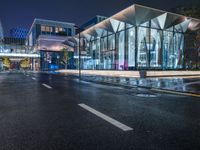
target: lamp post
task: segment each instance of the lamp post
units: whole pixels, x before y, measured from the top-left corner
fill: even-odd
[[[80,30],[79,32],[79,79],[81,79],[81,47],[80,44],[81,46],[81,42],[80,39],[81,41]]]
[[[81,38],[81,32],[85,29],[81,29],[79,26],[75,26],[76,30],[77,28],[78,34],[78,40],[79,38],[78,43],[78,50],[79,48],[78,53],[78,60],[79,64],[78,62],[79,75],[79,79],[81,79],[81,40],[80,42]]]
[[[44,54],[43,56],[44,58],[45,59],[41,58],[42,63],[40,63],[42,64],[42,66],[42,70],[45,71],[46,71],[48,66],[47,61],[48,63],[47,52],[47,48],[42,48],[42,50]],[[42,62],[43,64],[44,62],[44,69],[43,66]]]

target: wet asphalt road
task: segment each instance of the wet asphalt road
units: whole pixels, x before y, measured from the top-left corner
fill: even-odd
[[[200,150],[200,100],[199,98],[150,92],[146,90],[138,88],[132,89],[125,89],[121,87],[117,87],[92,83],[81,81],[70,76],[65,76],[49,74],[37,74],[29,73],[29,77],[22,73],[0,73],[0,150],[141,150]],[[81,103],[85,104],[103,113],[132,128],[134,130],[125,132],[77,105]],[[136,95],[145,93],[157,95],[154,97],[148,98],[144,97],[139,97]],[[42,83],[52,87],[52,89],[46,88]]]

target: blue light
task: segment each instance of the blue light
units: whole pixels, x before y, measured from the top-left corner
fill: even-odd
[[[55,70],[59,68],[58,65],[52,64],[51,63],[50,68],[51,70]]]

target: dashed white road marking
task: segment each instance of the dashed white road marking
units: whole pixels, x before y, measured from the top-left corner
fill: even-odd
[[[50,89],[52,89],[52,87],[48,85],[43,83],[42,85],[47,88]]]
[[[126,131],[130,131],[134,129],[130,127],[129,127],[122,123],[121,123],[118,121],[100,112],[84,104],[78,104],[79,106],[92,113],[104,120],[117,127],[126,132]]]
[[[32,77],[33,80],[36,80],[36,78]]]

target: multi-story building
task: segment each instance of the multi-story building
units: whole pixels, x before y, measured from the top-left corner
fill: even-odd
[[[4,34],[2,24],[0,20],[0,42],[3,40],[4,36]]]
[[[13,38],[25,39],[26,38],[28,33],[28,29],[22,28],[12,28],[10,31],[10,37]]]
[[[3,44],[2,46],[3,42],[4,34],[3,33],[3,29],[1,21],[0,22],[0,53],[4,52],[3,51]],[[0,60],[0,72],[3,68],[3,63],[1,57]]]
[[[4,34],[2,24],[0,20],[0,52],[3,52],[3,48],[2,43],[3,45]]]
[[[28,33],[27,37],[26,44],[30,46],[35,46],[37,44],[37,40],[41,35],[56,36],[71,36],[75,35],[75,24],[71,23],[56,21],[41,19],[35,19]]]
[[[92,26],[93,26],[98,23],[106,19],[107,19],[107,17],[98,15],[88,21],[82,25],[81,26],[80,28],[82,29],[86,29]]]
[[[4,45],[17,45],[24,46],[25,44],[25,39],[23,38],[18,38],[8,37],[4,37],[3,41]]]
[[[64,68],[65,65],[61,62],[65,62],[61,60],[63,57],[63,50],[67,50],[66,45],[63,44],[64,41],[66,41],[67,37],[74,36],[75,34],[75,24],[71,23],[56,21],[41,19],[35,19],[27,36],[26,43],[29,47],[39,53],[41,57],[40,66],[42,70],[48,70],[52,68]]]

